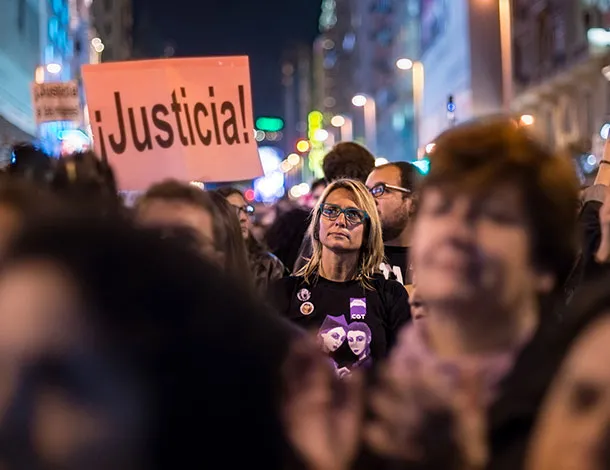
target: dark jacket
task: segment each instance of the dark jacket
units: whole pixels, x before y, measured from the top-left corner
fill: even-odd
[[[270,284],[275,281],[280,279],[288,274],[286,269],[281,261],[276,256],[271,253],[262,251],[260,252],[250,253],[249,256],[250,265],[256,290],[259,294],[264,296],[267,294]]]

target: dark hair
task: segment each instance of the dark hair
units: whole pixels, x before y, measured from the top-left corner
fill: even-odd
[[[89,151],[75,153],[60,159],[54,172],[51,182],[52,189],[59,195],[67,200],[80,205],[86,211],[97,210],[101,213],[117,213],[122,207],[113,170],[107,163],[97,157],[95,153]]]
[[[578,196],[578,186],[570,160],[557,155],[536,140],[513,120],[501,117],[493,117],[464,124],[443,133],[436,139],[429,172],[420,189],[423,196],[427,188],[438,187],[452,191],[462,191],[479,194],[503,184],[511,184],[520,190],[532,237],[531,253],[536,267],[552,272],[557,278],[557,287],[561,286],[573,263],[576,245],[576,227]]]
[[[192,205],[208,212],[212,217],[216,249],[222,252],[225,258],[225,270],[227,274],[238,280],[245,286],[251,286],[251,278],[249,269],[244,269],[248,264],[245,245],[241,233],[240,225],[234,210],[221,195],[211,192],[206,192],[193,185],[175,180],[167,180],[151,186],[147,192],[136,202],[136,210],[152,200],[174,201]]]
[[[15,177],[23,178],[38,184],[46,185],[51,178],[55,164],[55,160],[39,147],[28,143],[20,143],[13,146],[11,150],[11,160],[6,173]]]
[[[207,193],[203,191],[194,185],[186,184],[177,180],[169,179],[152,185],[137,201],[136,208],[144,204],[150,200],[157,199],[180,202],[191,204],[212,212],[212,205]]]
[[[327,183],[325,179],[324,178],[320,178],[313,181],[311,185],[311,192],[314,192],[318,187],[323,186],[321,187],[326,187]]]
[[[226,186],[219,188],[215,191],[226,199],[232,195],[238,195],[244,199],[245,201],[245,197],[242,191],[234,187],[230,186]]]
[[[81,218],[68,221],[55,220],[27,228],[13,246],[5,269],[19,262],[40,259],[52,262],[74,281],[84,305],[80,313],[111,353],[119,354],[122,361],[149,395],[148,419],[143,436],[134,436],[134,442],[144,437],[145,465],[154,470],[176,469],[177,462],[198,466],[240,468],[253,461],[265,461],[268,468],[280,468],[281,452],[284,442],[277,412],[279,400],[279,370],[289,343],[290,332],[281,321],[261,312],[246,292],[187,249],[171,241],[163,240],[153,231],[136,229],[124,223],[110,223]],[[203,425],[204,440],[201,433],[183,432]],[[242,450],[234,453],[236,438]]]
[[[413,192],[415,192],[422,179],[422,176],[419,170],[411,163],[402,161],[398,162],[393,162],[385,164],[375,168],[377,171],[385,168],[392,167],[399,169],[400,179],[400,186]]]
[[[249,233],[249,235],[245,242],[247,253],[250,257],[255,257],[267,254],[269,250],[251,234],[253,233]],[[246,200],[244,195],[242,191],[234,187],[229,186],[225,186],[216,190],[217,193],[226,199],[232,195],[239,195],[242,199]]]
[[[222,243],[221,249],[225,255],[225,264],[227,273],[240,282],[243,286],[253,288],[253,280],[249,265],[246,247],[241,230],[241,227],[234,208],[228,203],[224,197],[213,191],[208,193],[212,203],[212,216],[214,225],[215,239]]]
[[[326,179],[329,183],[341,178],[354,179],[364,183],[366,179],[375,166],[375,156],[364,147],[354,142],[341,142],[333,147],[323,160],[323,171]]]

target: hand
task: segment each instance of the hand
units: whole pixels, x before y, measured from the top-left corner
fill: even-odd
[[[328,358],[321,353],[313,341],[305,340],[295,344],[287,361],[285,370],[286,392],[283,410],[284,425],[289,439],[293,447],[300,455],[309,470],[347,470],[355,458],[360,443],[363,409],[363,384],[362,375],[357,371],[342,380],[337,379]]]
[[[371,404],[377,418],[365,427],[365,440],[374,451],[386,457],[407,462],[416,462],[434,469],[478,470],[484,467],[487,460],[486,431],[484,410],[477,398],[479,394],[476,382],[473,378],[465,377],[461,387],[450,389],[437,374],[415,368],[408,374],[400,374],[389,368],[384,370],[379,387],[372,393]]]

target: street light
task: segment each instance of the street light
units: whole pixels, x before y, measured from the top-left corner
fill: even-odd
[[[51,74],[56,75],[60,73],[62,69],[62,67],[60,64],[56,63],[50,63],[46,65],[46,67],[47,71]]]
[[[331,125],[339,129],[341,141],[353,141],[353,122],[351,118],[347,116],[341,115],[335,115],[331,120]]]
[[[372,97],[362,94],[357,94],[352,99],[352,103],[354,106],[363,108],[365,125],[364,127],[365,135],[365,140],[371,151],[375,154],[377,147],[377,138],[376,105],[375,101]]]
[[[520,117],[520,124],[523,126],[530,126],[534,124],[535,120],[533,116],[528,114],[525,114]]]
[[[352,104],[357,107],[363,107],[367,104],[368,100],[366,96],[362,94],[356,94],[352,99]]]
[[[407,70],[412,70],[413,78],[413,91],[414,113],[414,120],[415,134],[416,132],[418,143],[419,141],[420,127],[421,122],[423,97],[425,81],[424,64],[420,61],[416,61],[406,58],[399,58],[396,62],[396,67],[400,70],[406,71]]]
[[[401,70],[409,70],[414,67],[413,66],[413,61],[407,58],[401,58],[396,61],[396,67]]]

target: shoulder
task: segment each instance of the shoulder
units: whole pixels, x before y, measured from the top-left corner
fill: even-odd
[[[408,294],[406,288],[401,283],[394,279],[387,279],[381,274],[377,274],[373,279],[375,289],[382,295],[389,296],[394,299],[404,298],[408,300]]]

